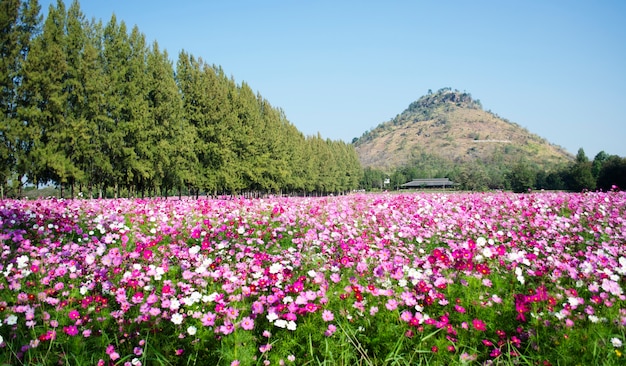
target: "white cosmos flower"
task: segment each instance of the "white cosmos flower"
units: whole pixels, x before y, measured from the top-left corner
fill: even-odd
[[[289,321],[287,324],[287,329],[293,331],[295,331],[297,327],[297,323],[296,325],[295,321]]]
[[[577,307],[580,303],[578,299],[579,298],[573,297],[569,297],[568,300],[569,304],[573,307]]]
[[[197,330],[198,329],[194,326],[189,326],[187,329],[187,333],[192,336],[196,334]]]
[[[172,299],[170,303],[170,310],[178,310],[180,306],[180,301],[176,299]]]
[[[176,313],[172,315],[171,320],[174,324],[179,325],[182,323],[183,319],[183,318],[182,314],[178,313]]]
[[[274,323],[274,325],[280,328],[286,328],[288,324],[286,320],[284,319],[277,319]]]
[[[612,344],[615,348],[619,348],[622,347],[623,343],[622,342],[619,338],[614,337],[610,339],[610,340]]]
[[[279,263],[274,263],[270,266],[269,271],[270,273],[275,274],[282,271],[283,269],[283,265]]]
[[[20,269],[24,268],[26,267],[29,260],[28,256],[24,255],[23,255],[17,258],[17,268]]]
[[[14,325],[16,324],[18,319],[16,315],[12,314],[6,318],[5,323],[8,325]]]

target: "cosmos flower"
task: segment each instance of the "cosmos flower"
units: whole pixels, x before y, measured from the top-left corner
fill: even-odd
[[[172,324],[173,323],[177,325],[179,325],[182,323],[183,319],[183,315],[179,313],[174,313],[171,317]]]
[[[241,320],[240,324],[241,328],[245,330],[252,330],[254,327],[254,321],[249,317],[245,317]]]

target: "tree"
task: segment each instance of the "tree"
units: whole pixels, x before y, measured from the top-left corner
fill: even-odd
[[[148,53],[144,35],[139,31],[138,27],[134,26],[128,39],[130,50],[127,73],[121,86],[124,102],[122,109],[122,115],[124,119],[124,145],[127,150],[127,167],[125,181],[130,190],[138,190],[143,197],[145,190],[154,184],[155,174],[153,165],[159,138],[159,128],[155,124],[155,120],[149,117],[149,80],[146,60]]]
[[[26,104],[23,93],[28,94],[22,86],[24,75],[24,63],[29,53],[32,39],[39,34],[42,19],[40,15],[40,6],[36,0],[30,0],[23,3],[19,0],[2,0],[0,4],[0,142],[0,198],[4,197],[4,190],[8,185],[9,178],[21,190],[22,181],[26,176],[26,160],[32,146],[31,136],[26,132],[19,114],[19,108]]]
[[[51,181],[66,183],[68,178],[81,174],[63,151],[63,141],[68,135],[66,114],[67,92],[65,83],[67,78],[68,66],[65,55],[65,25],[66,19],[64,3],[58,0],[56,7],[50,6],[41,34],[33,40],[28,57],[24,64],[23,80],[20,86],[21,106],[19,113],[23,134],[21,149],[22,158],[17,167],[19,176],[28,176],[28,180],[38,183]]]
[[[603,163],[598,175],[597,186],[600,189],[607,191],[614,189],[616,187],[621,190],[626,190],[626,158],[623,158],[616,155],[612,155],[607,157]]]
[[[542,171],[537,172],[536,185],[536,189],[555,190],[564,190],[567,188],[563,179],[563,174],[562,170]]]
[[[600,151],[594,158],[592,162],[592,174],[595,180],[596,179],[597,179],[604,163],[609,157],[609,156],[606,152],[602,151]]]
[[[577,153],[575,161],[570,167],[567,182],[568,189],[574,191],[591,190],[595,189],[595,180],[592,173],[592,165],[585,154],[584,150],[580,148]]]
[[[98,196],[102,197],[104,189],[113,173],[113,167],[110,159],[107,154],[110,149],[107,144],[109,137],[107,128],[112,125],[110,117],[107,112],[108,104],[109,76],[105,73],[103,49],[103,35],[102,23],[84,23],[85,42],[83,47],[81,67],[79,74],[82,97],[79,117],[86,121],[88,137],[81,146],[81,154],[79,161],[80,168],[86,175],[85,182],[87,186],[89,197],[94,197],[94,188],[99,190]]]
[[[100,177],[104,190],[108,186],[113,186],[115,190],[115,195],[119,197],[122,186],[128,186],[133,183],[137,169],[136,162],[138,158],[133,144],[138,137],[136,133],[140,127],[137,120],[142,118],[140,108],[137,104],[137,87],[130,85],[132,81],[131,77],[138,73],[132,69],[138,67],[132,64],[133,51],[124,21],[118,24],[114,14],[104,28],[102,57],[104,71],[107,76],[108,87],[105,96],[106,114],[107,118],[100,120],[99,128],[102,139],[102,152],[108,157],[111,170]]]
[[[0,199],[4,198],[4,189],[15,167],[16,161],[15,153],[17,136],[15,135],[19,122],[15,115],[16,93],[16,85],[21,66],[21,47],[19,43],[20,35],[20,0],[8,0],[0,2],[0,107],[2,111],[0,118],[0,184],[2,188]]]
[[[534,170],[527,161],[521,160],[515,165],[514,165],[507,177],[512,190],[518,193],[526,192],[529,190],[534,188],[536,180],[536,174]]]
[[[182,100],[176,82],[173,66],[165,51],[161,52],[157,42],[155,41],[148,55],[147,61],[148,81],[148,96],[149,118],[153,123],[150,139],[154,141],[151,163],[154,176],[152,183],[155,187],[161,187],[166,196],[169,189],[176,187],[180,195],[182,188],[191,185],[197,185],[198,162],[195,152],[197,137],[194,129],[183,116],[183,109]]]
[[[285,128],[284,135],[284,148],[286,153],[287,165],[290,173],[283,188],[293,192],[304,192],[307,186],[308,172],[307,167],[309,160],[307,153],[307,146],[305,136],[293,125],[288,122],[282,110],[279,112]]]
[[[459,184],[460,188],[464,190],[479,191],[484,191],[488,189],[489,185],[489,177],[483,165],[476,162],[472,162],[462,167],[457,175],[454,180],[455,182]]]
[[[359,187],[366,190],[378,189],[382,189],[384,181],[386,175],[383,171],[369,167],[364,168],[362,177],[360,182]],[[414,179],[413,177],[409,177],[410,179]]]
[[[92,148],[89,143],[93,120],[87,119],[85,111],[88,96],[85,89],[86,79],[91,75],[85,75],[93,62],[91,50],[88,44],[87,32],[89,30],[77,0],[71,4],[66,15],[64,41],[65,58],[67,67],[64,77],[63,89],[65,96],[64,126],[56,133],[54,142],[57,146],[56,148],[64,158],[69,171],[55,179],[61,186],[67,183],[70,187],[70,196],[74,197],[74,187],[75,183],[83,184],[87,178],[86,170],[89,166],[87,160],[92,154]]]

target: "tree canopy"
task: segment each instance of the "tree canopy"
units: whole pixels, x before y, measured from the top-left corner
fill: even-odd
[[[332,193],[348,191],[357,188],[362,171],[352,144],[302,134],[286,117],[282,110],[273,106],[244,82],[238,83],[219,66],[212,65],[184,51],[180,52],[175,65],[156,42],[149,46],[137,26],[130,30],[114,16],[105,24],[101,21],[87,21],[76,0],[67,9],[62,0],[50,6],[44,21],[37,1],[8,0],[1,3],[2,10],[0,18],[1,37],[0,102],[2,109],[0,136],[0,181],[3,191],[18,194],[23,184],[54,184],[69,189],[72,197],[77,189],[90,196],[121,195],[168,194],[181,191],[207,194],[302,192]]]

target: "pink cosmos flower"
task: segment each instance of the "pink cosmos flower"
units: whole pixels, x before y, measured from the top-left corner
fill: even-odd
[[[229,308],[225,309],[226,315],[229,319],[233,320],[236,319],[239,314],[239,310],[233,307],[227,307]]]
[[[80,314],[76,309],[72,310],[68,313],[68,317],[72,320],[76,320],[76,319],[80,318]]]
[[[386,308],[391,311],[395,310],[398,306],[398,304],[397,300],[393,299],[389,299],[386,303]]]
[[[324,334],[325,336],[329,337],[331,336],[335,333],[337,329],[335,325],[331,324],[329,324],[327,329]]]
[[[486,326],[485,322],[479,319],[474,319],[472,322],[473,327],[477,330],[480,331],[486,331]]]
[[[78,333],[78,328],[74,325],[70,325],[72,326],[67,326],[63,327],[63,332],[70,336],[76,336]]]
[[[245,317],[241,320],[240,324],[241,328],[245,330],[252,330],[254,327],[254,321],[249,317]]]
[[[255,314],[260,314],[263,312],[264,308],[262,303],[258,301],[254,301],[252,305],[252,313]]]
[[[334,320],[334,315],[332,312],[332,311],[325,309],[322,313],[322,318],[325,322],[329,322]]]
[[[106,348],[105,353],[109,356],[112,361],[114,361],[120,358],[120,355],[115,351],[115,347],[112,345],[108,345]]]
[[[223,325],[219,326],[219,332],[220,332],[225,335],[231,334],[234,330],[234,325],[231,323],[226,323]]]
[[[215,323],[216,315],[210,312],[208,312],[202,317],[201,321],[204,326],[213,326]]]
[[[412,319],[413,315],[410,311],[406,310],[402,312],[400,316],[401,320],[405,321],[403,322],[408,322]]]

